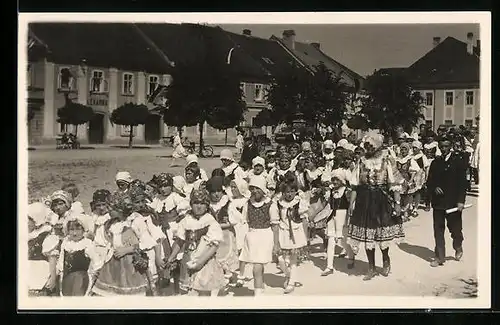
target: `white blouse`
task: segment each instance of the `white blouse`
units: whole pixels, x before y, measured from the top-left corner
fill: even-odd
[[[203,237],[208,243],[212,243],[216,245],[223,241],[223,233],[221,228],[219,224],[211,214],[207,213],[202,216],[198,219],[189,213],[178,223],[177,237],[182,240],[186,239],[185,235],[187,230],[191,230],[195,231],[199,229],[202,229],[208,226],[208,231]]]
[[[288,230],[289,228],[287,213],[288,208],[295,206],[298,202],[299,206],[298,212],[301,219],[306,219],[308,216],[309,203],[306,200],[302,199],[297,195],[293,200],[288,202],[283,199],[281,199],[277,202],[273,202],[270,208],[270,215],[272,224],[279,224],[280,229]],[[292,221],[292,229],[298,229],[301,225],[301,223],[296,223]],[[281,206],[281,211],[278,206],[278,202]]]
[[[90,259],[90,264],[88,272],[91,275],[95,273],[102,268],[103,264],[103,260],[99,258],[96,252],[94,243],[88,238],[84,238],[77,242],[65,238],[61,245],[61,253],[58,259],[56,269],[59,274],[62,273],[64,266],[64,252],[72,253],[73,252],[84,250],[85,255]]]

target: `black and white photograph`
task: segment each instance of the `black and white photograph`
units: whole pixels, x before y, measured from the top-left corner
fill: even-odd
[[[59,14],[19,14],[18,191],[18,309],[86,308],[104,309],[331,308],[489,308],[491,291],[490,129],[491,109],[491,17],[488,12],[352,13]]]

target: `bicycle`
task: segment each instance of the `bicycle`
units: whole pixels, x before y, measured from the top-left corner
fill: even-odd
[[[212,146],[208,145],[206,145],[202,143],[201,157],[204,158],[209,158],[213,157],[213,155],[214,151]],[[189,154],[197,153],[196,147],[196,143],[194,142],[190,142],[186,149]]]

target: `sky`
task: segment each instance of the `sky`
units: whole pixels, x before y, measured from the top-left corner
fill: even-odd
[[[218,25],[225,30],[241,34],[243,29],[250,29],[253,36],[268,38],[272,35],[281,37],[284,29],[291,29],[295,30],[297,41],[306,42],[320,42],[322,50],[331,57],[363,76],[369,75],[376,69],[392,67],[408,67],[425,54],[432,49],[433,37],[441,37],[442,41],[449,36],[465,42],[467,33],[471,31],[474,35],[474,44],[479,38],[479,24],[399,24],[383,25],[379,24],[337,25],[262,25],[255,24],[238,25]]]

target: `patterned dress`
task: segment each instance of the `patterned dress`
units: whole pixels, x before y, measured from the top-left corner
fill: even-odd
[[[187,291],[191,290],[202,291],[210,291],[223,288],[225,284],[224,274],[221,265],[215,260],[215,255],[209,258],[199,271],[193,272],[187,268],[187,262],[196,260],[203,255],[206,250],[211,246],[218,246],[223,240],[223,234],[220,226],[213,216],[208,213],[198,218],[193,217],[189,212],[185,218],[180,221],[177,232],[177,237],[184,241],[184,249],[180,269],[180,277],[181,287]]]
[[[348,225],[348,232],[349,242],[356,253],[358,251],[360,243],[363,243],[367,249],[374,249],[377,243],[382,248],[388,247],[388,244],[394,240],[398,240],[404,237],[402,219],[393,215],[393,201],[391,191],[401,190],[401,180],[396,177],[389,158],[386,153],[380,152],[374,157],[369,159],[363,157],[354,171],[351,181],[351,185],[356,192],[356,199],[354,209]]]

